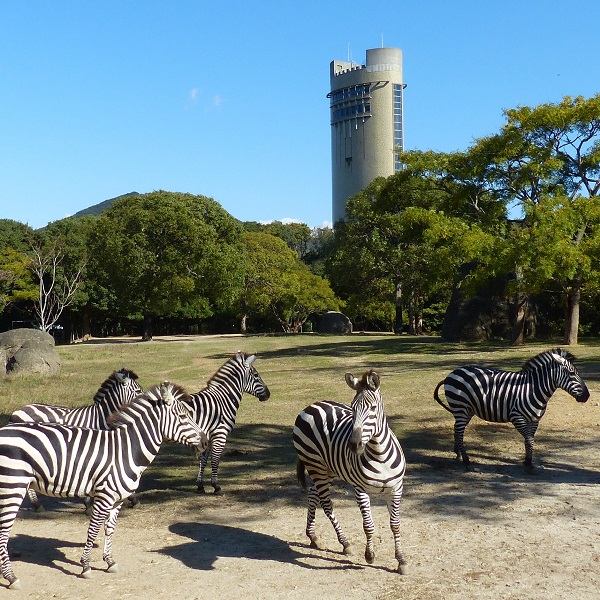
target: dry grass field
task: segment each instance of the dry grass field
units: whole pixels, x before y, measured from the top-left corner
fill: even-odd
[[[477,471],[465,472],[452,453],[452,417],[432,400],[433,388],[449,371],[462,364],[476,363],[516,370],[532,357],[553,344],[529,344],[519,349],[498,345],[449,345],[436,338],[357,334],[350,336],[230,336],[158,338],[148,344],[129,339],[101,340],[59,348],[63,365],[58,376],[0,378],[0,424],[4,424],[12,410],[32,401],[70,405],[87,405],[103,380],[114,370],[124,366],[137,372],[143,388],[168,379],[196,392],[236,349],[257,354],[256,366],[271,390],[271,400],[261,403],[246,394],[219,470],[224,496],[193,494],[197,465],[189,449],[167,443],[141,480],[138,509],[122,509],[115,535],[115,556],[121,568],[115,575],[102,572],[101,547],[93,550],[93,580],[77,578],[87,520],[80,503],[43,498],[47,511],[37,515],[25,503],[12,533],[10,552],[18,555],[12,563],[23,588],[13,594],[28,598],[91,598],[108,593],[120,598],[191,599],[216,595],[223,600],[241,598],[472,599],[596,599],[600,585],[600,343],[585,343],[573,349],[579,370],[590,387],[591,399],[582,405],[560,390],[554,395],[536,436],[536,473],[526,474],[521,465],[524,452],[522,439],[512,426],[472,421],[464,438]],[[353,556],[343,556],[325,515],[317,514],[317,528],[326,550],[309,549],[305,535],[306,496],[295,480],[295,456],[290,438],[295,415],[313,400],[328,399],[349,403],[353,394],[343,381],[345,371],[358,375],[372,367],[380,374],[387,415],[406,452],[408,466],[402,510],[403,544],[410,571],[405,577],[396,574],[386,508],[380,498],[372,498],[377,528],[374,565],[365,564],[361,518],[351,490],[341,484],[333,497],[337,515],[354,547]]]

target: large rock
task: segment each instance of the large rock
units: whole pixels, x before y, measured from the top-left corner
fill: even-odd
[[[58,372],[61,366],[60,357],[54,346],[54,338],[48,333],[34,329],[21,328],[11,330],[0,334],[0,358],[5,366],[6,373],[22,373],[53,374]]]
[[[352,333],[352,324],[349,318],[342,313],[334,311],[329,311],[322,316],[318,325],[318,333],[325,334],[334,334],[343,335]]]

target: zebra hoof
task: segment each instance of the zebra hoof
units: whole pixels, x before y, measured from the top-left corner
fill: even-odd
[[[35,506],[34,509],[36,513],[41,513],[45,512],[45,508],[40,504],[39,504]]]
[[[196,490],[195,491],[196,494],[200,494],[201,495],[206,493],[204,486],[200,485],[198,485]]]
[[[346,555],[352,555],[352,549],[350,545],[349,544],[344,546],[343,547],[343,554]]]
[[[80,575],[81,578],[86,579],[90,579],[94,576],[90,567],[85,567]]]
[[[107,572],[110,573],[118,573],[119,571],[119,567],[117,563],[112,563],[114,564],[109,565],[107,569]]]
[[[21,589],[21,583],[19,579],[17,578],[16,578],[11,581],[8,587],[9,589],[13,590],[17,590]]]
[[[222,490],[220,486],[214,488],[214,495],[218,496],[222,496],[223,494]]]
[[[368,548],[365,552],[365,559],[368,564],[373,564],[375,557],[375,555],[373,551],[369,551]]]
[[[397,572],[401,575],[407,575],[408,573],[408,568],[406,564],[404,563],[399,563],[397,568]]]

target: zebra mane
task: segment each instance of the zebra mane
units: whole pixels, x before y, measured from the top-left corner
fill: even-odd
[[[523,371],[532,371],[537,369],[543,363],[547,362],[550,358],[552,354],[556,354],[560,356],[570,363],[574,363],[575,359],[573,354],[559,347],[543,352],[527,361],[522,368]]]
[[[93,401],[94,403],[98,403],[102,402],[104,398],[105,388],[110,382],[116,380],[120,381],[124,378],[128,378],[134,381],[138,379],[138,375],[132,371],[122,367],[119,371],[114,371],[103,383],[94,396]]]
[[[250,355],[242,351],[238,351],[238,352],[227,360],[225,364],[220,367],[213,374],[207,381],[207,386],[221,382],[220,381],[221,373],[225,366],[233,362],[243,362],[247,360]]]
[[[174,400],[186,402],[190,402],[191,398],[182,386],[168,382],[163,382],[165,383],[153,386],[139,395],[128,403],[123,404],[115,411],[110,414],[107,418],[107,423],[111,430],[130,421],[125,417],[132,412],[135,412],[135,407],[143,402],[148,401],[155,403],[161,402],[170,403]]]

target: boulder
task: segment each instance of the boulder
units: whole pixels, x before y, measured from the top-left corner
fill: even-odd
[[[0,358],[5,366],[6,373],[19,373],[52,374],[57,373],[60,369],[61,364],[59,355],[55,348],[54,338],[50,334],[36,329],[21,328],[10,330],[0,334]]]
[[[323,334],[334,334],[343,335],[352,333],[352,324],[349,318],[342,313],[334,311],[329,311],[322,316],[318,325],[318,333]]]

